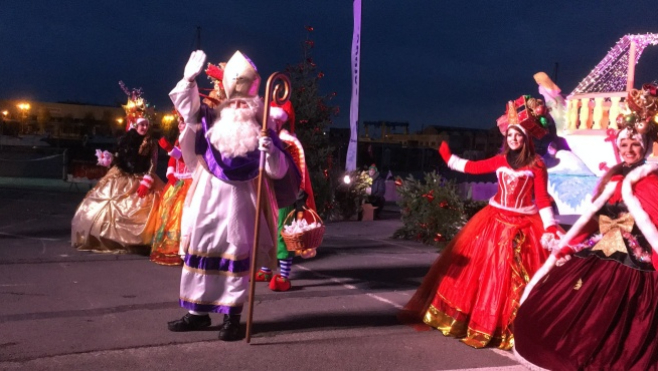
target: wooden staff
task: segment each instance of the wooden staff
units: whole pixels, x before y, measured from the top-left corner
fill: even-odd
[[[254,237],[250,263],[250,281],[248,305],[248,311],[246,324],[246,342],[250,344],[253,313],[255,286],[255,278],[260,226],[263,179],[266,153],[261,151],[260,155],[259,172],[257,180],[257,198]],[[280,106],[290,99],[291,91],[291,84],[287,75],[279,72],[274,72],[267,80],[264,103],[264,110],[262,120],[262,127],[260,136],[268,136],[268,125],[270,110],[270,101],[274,101]]]

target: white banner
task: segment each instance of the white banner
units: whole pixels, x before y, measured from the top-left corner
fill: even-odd
[[[350,108],[350,139],[347,152],[345,169],[348,171],[356,170],[358,131],[359,106],[360,48],[361,18],[361,0],[353,0],[353,12],[354,18],[353,35],[351,59],[352,83],[352,92]]]

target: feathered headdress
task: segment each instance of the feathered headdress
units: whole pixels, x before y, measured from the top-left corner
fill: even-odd
[[[136,128],[137,123],[142,120],[149,120],[147,109],[149,105],[146,100],[142,97],[142,88],[129,90],[122,81],[118,81],[120,86],[128,98],[126,105],[121,105],[126,113],[126,131]]]
[[[204,89],[209,91],[209,95],[200,94],[204,99],[204,103],[205,103],[212,107],[215,107],[221,104],[226,98],[226,94],[224,90],[223,82],[224,70],[226,63],[223,62],[216,65],[209,63],[207,68],[205,71],[208,78],[213,84],[213,89]]]

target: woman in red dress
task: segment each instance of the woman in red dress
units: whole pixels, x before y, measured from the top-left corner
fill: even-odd
[[[508,120],[498,120],[505,137],[502,153],[483,161],[468,161],[453,155],[444,141],[438,151],[451,169],[471,174],[497,173],[498,191],[486,207],[475,215],[446,247],[432,266],[420,287],[400,314],[402,322],[422,322],[439,330],[445,335],[460,338],[462,342],[475,348],[491,346],[509,350],[514,344],[512,325],[525,285],[550,254],[541,245],[542,238],[555,238],[558,231],[547,190],[547,170],[540,157],[535,154],[530,135],[540,137],[546,132],[537,122],[536,113],[542,109],[526,110],[518,115],[513,101],[508,104]],[[523,97],[523,107],[534,106],[533,98]]]
[[[616,143],[622,162],[612,167],[603,177],[595,192],[591,206],[580,217],[560,242],[558,247],[528,287],[529,294],[519,309],[515,325],[515,352],[519,360],[529,368],[537,370],[658,370],[658,340],[656,327],[658,323],[658,248],[658,164],[645,162],[658,136],[658,126],[654,123],[658,113],[657,86],[646,84],[641,91],[631,90],[626,102],[633,112],[618,122],[622,128],[618,134]]]

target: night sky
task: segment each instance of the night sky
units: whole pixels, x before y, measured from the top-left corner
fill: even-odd
[[[301,44],[306,38],[305,25],[313,26],[314,60],[325,75],[320,88],[326,93],[336,92],[341,114],[334,120],[337,126],[348,126],[350,93],[350,52],[352,36],[352,2],[344,0],[269,1],[255,0],[203,1],[30,1],[3,1],[0,17],[0,99],[22,99],[44,101],[76,101],[109,105],[126,100],[117,82],[122,79],[128,87],[142,87],[146,97],[160,109],[171,108],[167,94],[181,77],[185,63],[196,44],[196,27],[201,26],[201,47],[213,63],[227,60],[236,49],[243,51],[257,64],[264,81],[270,73],[301,61]],[[658,32],[658,3],[654,1],[482,1],[419,1],[363,0],[361,79],[361,120],[409,121],[414,129],[429,125],[489,128],[504,110],[506,101],[522,94],[538,94],[532,75],[541,70],[553,75],[555,63],[559,63],[558,82],[564,93],[570,93],[624,34]],[[636,85],[658,78],[658,46],[645,49],[636,71]],[[211,86],[205,78],[200,78],[201,85]]]

